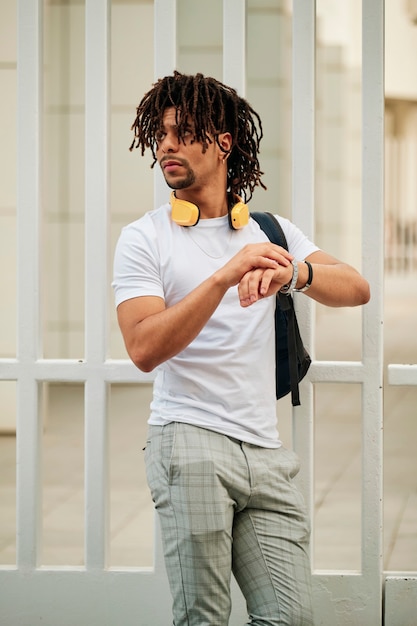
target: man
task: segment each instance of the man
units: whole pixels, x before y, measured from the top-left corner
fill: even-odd
[[[230,612],[230,579],[232,570],[246,600],[250,625],[312,625],[310,565],[308,556],[309,524],[302,499],[292,479],[298,472],[298,457],[281,445],[277,429],[275,390],[274,312],[276,292],[300,290],[318,302],[332,306],[356,306],[369,301],[369,285],[356,270],[318,249],[290,221],[277,216],[287,237],[289,252],[269,242],[239,196],[249,201],[256,186],[263,186],[258,158],[262,127],[258,114],[234,90],[212,78],[175,74],[159,80],[140,102],[134,126],[135,138],[131,148],[150,149],[172,191],[170,201],[123,229],[115,254],[114,285],[119,325],[130,357],[141,371],[156,371],[145,459],[149,486],[160,518],[166,566],[172,592],[174,626],[227,626]]]

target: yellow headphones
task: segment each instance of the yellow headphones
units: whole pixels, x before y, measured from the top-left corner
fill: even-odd
[[[175,195],[175,191],[172,191],[170,198],[170,202],[172,209],[172,218],[175,223],[182,226],[193,226],[198,223],[200,216],[200,211],[197,205],[188,201],[178,199]],[[229,219],[229,226],[233,229],[240,229],[247,225],[249,220],[249,211],[248,207],[239,196],[235,196],[237,201],[229,211],[228,215]]]

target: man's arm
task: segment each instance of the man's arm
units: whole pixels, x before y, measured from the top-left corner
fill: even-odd
[[[227,289],[225,285],[211,277],[194,290],[178,303],[171,307],[166,308],[164,300],[157,297],[144,296],[130,299],[121,303],[117,310],[118,320],[128,354],[136,366],[143,371],[150,372],[158,365],[184,349],[198,334],[217,307]]]
[[[304,294],[325,305],[334,307],[355,306],[366,304],[370,298],[370,292],[369,283],[351,266],[343,262],[320,250],[308,255],[307,260],[312,264],[313,278],[311,286]],[[255,269],[246,274],[239,283],[239,296],[241,305],[245,307],[249,306],[261,298],[276,294],[283,286],[291,281],[294,268],[290,266],[278,274],[274,269],[263,270]],[[298,278],[296,288],[302,288],[308,281],[308,268],[306,263],[298,262]]]
[[[307,257],[307,260],[311,263],[313,271],[313,277],[312,286],[304,293],[324,305],[335,307],[366,305],[370,298],[370,287],[368,281],[354,268],[348,264],[342,262],[322,251],[317,251]],[[308,269],[305,263],[299,263],[299,277],[297,288],[303,287],[306,283],[308,278]]]
[[[283,272],[287,273],[287,267],[293,257],[285,250],[269,242],[247,245],[227,263],[175,305],[167,308],[162,298],[151,296],[143,296],[126,300],[119,305],[117,310],[118,320],[129,356],[138,368],[147,372],[152,371],[156,366],[177,354],[189,345],[202,329],[214,312],[228,289],[238,284],[244,274],[254,268],[273,269],[276,276]]]

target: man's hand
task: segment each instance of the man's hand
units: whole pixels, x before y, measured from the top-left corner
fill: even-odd
[[[247,307],[253,304],[262,298],[274,295],[285,285],[291,281],[293,269],[292,264],[284,266],[280,265],[275,269],[257,269],[249,271],[244,275],[239,283],[238,290],[240,303],[242,307]]]
[[[241,249],[234,257],[219,270],[215,274],[216,279],[229,288],[235,285],[239,284],[239,294],[241,289],[240,285],[242,284],[242,292],[247,298],[249,292],[245,294],[245,284],[247,290],[249,282],[251,291],[255,289],[253,285],[257,284],[264,274],[266,273],[263,286],[267,291],[273,275],[277,281],[285,269],[284,276],[291,275],[292,269],[291,261],[293,257],[287,250],[269,242],[255,244],[248,244]],[[258,293],[258,285],[255,292]],[[286,283],[281,281],[281,285]]]

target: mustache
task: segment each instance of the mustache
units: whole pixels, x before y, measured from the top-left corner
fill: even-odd
[[[161,168],[166,162],[170,162],[170,161],[178,163],[185,166],[188,166],[188,161],[182,158],[172,156],[168,155],[164,155],[166,156],[163,156],[159,163],[160,163]]]

